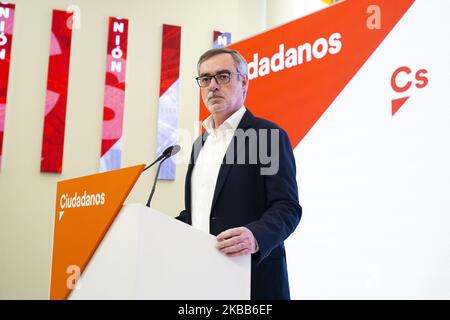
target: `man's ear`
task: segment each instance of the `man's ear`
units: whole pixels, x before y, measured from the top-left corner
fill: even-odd
[[[244,94],[244,98],[248,90],[249,82],[248,75],[246,74],[244,75],[242,75],[242,86]]]

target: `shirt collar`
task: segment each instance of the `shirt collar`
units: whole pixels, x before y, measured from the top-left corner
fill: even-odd
[[[236,130],[243,116],[246,111],[247,110],[245,106],[242,106],[229,117],[217,128],[215,128],[220,130],[225,129],[229,129]],[[213,120],[214,122],[212,115],[209,116],[209,117],[202,122],[203,127],[205,128],[209,135],[214,130],[213,125]]]

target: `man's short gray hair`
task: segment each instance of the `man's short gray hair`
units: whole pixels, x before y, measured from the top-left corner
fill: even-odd
[[[202,55],[199,59],[197,65],[197,70],[199,75],[200,73],[200,66],[203,62],[212,57],[221,54],[230,54],[234,60],[234,64],[238,73],[242,75],[247,75],[248,69],[248,65],[246,60],[245,59],[238,51],[230,49],[224,48],[218,48],[214,49],[211,49],[202,54]]]

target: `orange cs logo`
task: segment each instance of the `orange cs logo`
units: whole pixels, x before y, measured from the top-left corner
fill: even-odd
[[[427,78],[428,71],[425,69],[421,69],[415,72],[413,72],[410,68],[406,66],[402,66],[394,71],[391,77],[391,86],[393,90],[397,93],[405,93],[410,90],[413,85],[418,89],[421,89],[427,86],[428,82],[428,76]],[[392,117],[400,108],[405,102],[409,99],[410,95],[400,98],[392,100]]]

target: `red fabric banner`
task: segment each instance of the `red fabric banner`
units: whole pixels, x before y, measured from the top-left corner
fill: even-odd
[[[13,4],[0,3],[0,164],[1,166],[2,154],[2,148],[5,123],[5,118],[7,98],[7,94],[9,75],[10,61],[14,19],[15,5]]]
[[[163,25],[162,47],[161,66],[160,90],[157,139],[157,155],[159,155],[169,146],[176,144],[178,139],[178,125],[179,103],[179,79],[181,40],[181,27],[172,25]],[[174,180],[176,175],[175,157],[171,157],[162,164],[159,179],[166,180]]]
[[[45,114],[41,160],[41,172],[62,173],[65,122],[69,72],[70,57],[72,30],[71,31],[72,13],[58,10],[53,10],[50,50],[46,96],[45,109]]]
[[[101,148],[100,171],[102,172],[119,169],[121,164],[123,117],[125,98],[126,66],[127,54],[128,32],[128,20],[119,18],[109,17],[109,26],[105,85],[103,119],[102,142]]]

